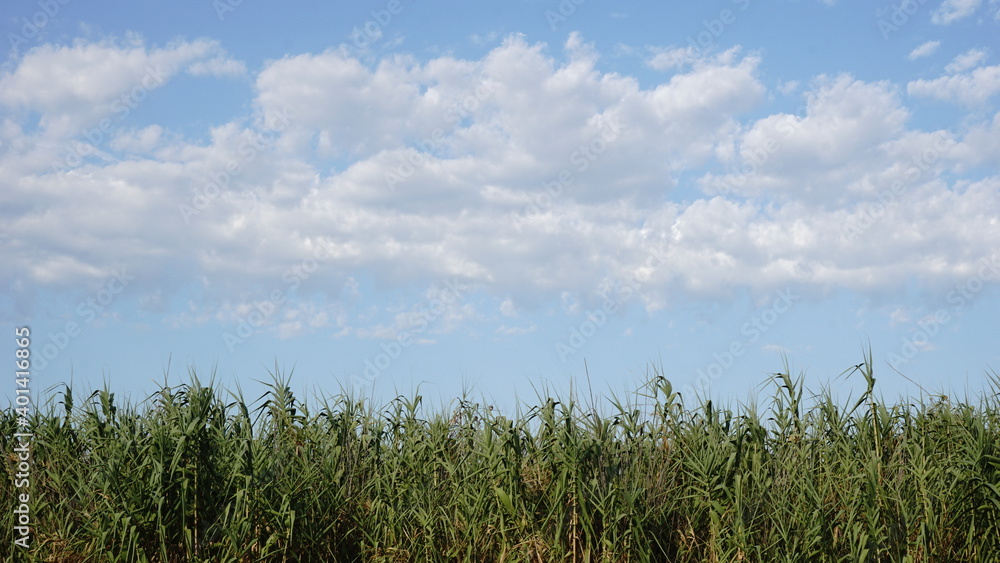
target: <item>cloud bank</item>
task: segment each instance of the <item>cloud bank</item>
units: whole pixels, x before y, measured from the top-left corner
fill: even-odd
[[[88,287],[124,265],[136,276],[135,286],[150,304],[184,296],[192,305],[176,322],[237,318],[260,291],[290,287],[288,272],[311,264],[308,275],[294,276],[298,294],[323,297],[325,305],[291,306],[275,321],[286,333],[335,326],[342,330],[385,331],[392,327],[351,328],[343,313],[362,279],[381,287],[432,286],[451,279],[496,298],[498,310],[474,312],[464,303],[450,318],[497,315],[571,297],[590,300],[618,282],[641,278],[636,301],[652,310],[698,296],[723,296],[746,290],[759,295],[789,285],[820,293],[840,288],[873,293],[898,290],[911,279],[942,287],[975,270],[980,260],[1000,247],[1000,175],[1000,115],[989,110],[1000,85],[983,52],[957,57],[943,76],[904,85],[843,75],[807,77],[802,93],[786,95],[763,78],[763,57],[736,49],[707,55],[650,48],[658,83],[642,86],[638,77],[602,71],[597,51],[575,33],[555,48],[511,34],[479,60],[390,56],[370,65],[336,49],[273,60],[251,75],[253,107],[191,140],[165,123],[135,127],[128,113],[183,74],[219,81],[249,73],[216,42],[199,40],[150,49],[139,39],[40,46],[11,61],[0,77],[0,194],[5,234],[0,243],[7,265],[2,274],[18,312],[30,307],[36,290]],[[960,130],[921,130],[912,126],[908,95],[976,109]],[[961,17],[970,4],[954,3],[939,15],[943,23]],[[783,111],[761,113],[772,96],[791,101]]]

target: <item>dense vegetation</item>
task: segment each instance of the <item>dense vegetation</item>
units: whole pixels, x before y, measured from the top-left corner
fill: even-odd
[[[287,378],[276,374],[269,394],[254,402],[199,382],[193,374],[188,384],[163,388],[142,404],[121,404],[105,389],[81,401],[65,386],[31,422],[36,434],[33,463],[34,546],[11,557],[13,514],[7,509],[3,560],[92,561],[835,561],[1000,561],[1000,378],[991,374],[992,389],[972,402],[931,395],[911,404],[886,405],[875,396],[871,356],[866,361],[847,376],[867,379],[867,393],[839,406],[828,391],[804,400],[802,380],[784,373],[773,376],[773,404],[722,409],[708,400],[690,408],[657,369],[631,398],[607,397],[598,405],[540,395],[538,404],[511,419],[488,406],[460,398],[449,408],[429,413],[420,396],[400,397],[379,408],[349,393],[304,402],[291,394]],[[12,498],[14,412],[0,411],[0,445],[5,453],[3,498]]]

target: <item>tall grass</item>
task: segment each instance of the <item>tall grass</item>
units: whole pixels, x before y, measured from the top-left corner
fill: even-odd
[[[803,381],[784,370],[766,382],[775,389],[771,404],[721,408],[708,400],[690,407],[655,367],[634,395],[580,403],[577,396],[551,397],[540,393],[537,404],[512,418],[463,396],[446,409],[428,410],[419,395],[398,398],[378,407],[347,392],[306,402],[292,395],[288,379],[276,373],[268,393],[254,402],[202,383],[193,373],[188,384],[163,388],[142,404],[123,404],[107,389],[81,399],[66,385],[31,422],[36,436],[33,465],[35,544],[28,553],[12,547],[13,513],[5,511],[3,560],[88,561],[752,561],[1000,561],[1000,377],[992,373],[993,388],[973,404],[940,396],[889,406],[877,397],[870,353],[850,377],[864,377],[868,388],[861,398],[839,406],[829,391],[803,399]],[[11,408],[0,413],[0,450],[12,453],[15,416]],[[13,460],[5,454],[3,498],[12,498]]]

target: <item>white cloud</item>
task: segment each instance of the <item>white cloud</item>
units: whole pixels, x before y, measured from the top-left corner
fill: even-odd
[[[701,187],[709,193],[735,193],[743,195],[767,195],[817,201],[836,201],[844,196],[844,188],[864,174],[878,160],[883,144],[902,133],[909,113],[901,104],[893,86],[886,82],[866,83],[845,74],[834,78],[821,76],[806,95],[805,115],[778,113],[761,119],[732,139],[734,150],[720,153],[729,156],[730,173],[719,175],[711,172],[700,179]]]
[[[940,41],[929,41],[922,44],[911,51],[908,56],[908,60],[914,60],[931,55],[937,51],[941,43]]]
[[[90,287],[120,263],[136,272],[136,292],[162,301],[195,291],[190,310],[171,319],[172,323],[231,322],[272,290],[292,291],[287,273],[312,263],[296,294],[324,296],[330,305],[308,310],[290,302],[266,328],[285,336],[318,329],[385,339],[417,326],[443,280],[457,279],[496,299],[491,311],[463,298],[439,311],[421,337],[454,329],[473,319],[504,319],[540,305],[571,315],[593,308],[599,289],[639,278],[628,303],[655,309],[698,295],[729,295],[744,287],[756,295],[794,284],[822,290],[839,286],[872,292],[894,291],[912,275],[943,283],[999,246],[1000,178],[970,171],[997,158],[998,118],[951,133],[909,130],[908,113],[892,83],[863,81],[847,75],[817,78],[805,89],[803,110],[760,114],[766,91],[759,78],[760,57],[733,50],[671,69],[659,83],[643,87],[636,77],[599,70],[599,53],[575,34],[557,53],[513,35],[480,59],[389,57],[369,66],[335,51],[273,60],[256,76],[254,112],[204,131],[204,139],[185,139],[164,123],[135,127],[128,119],[99,155],[62,170],[50,166],[61,145],[41,142],[26,130],[31,119],[18,107],[79,123],[95,117],[85,99],[108,105],[131,83],[123,77],[119,86],[61,84],[37,101],[22,94],[50,60],[30,52],[7,72],[0,102],[10,112],[0,125],[0,211],[9,235],[1,247],[8,267],[0,277],[18,300],[30,301],[32,288]],[[41,48],[40,55],[93,58],[94,72],[118,76],[97,64],[93,49],[139,73],[158,50],[125,45],[80,43],[71,49]],[[427,294],[348,315],[343,303],[363,299],[359,278],[383,288],[432,286]],[[177,70],[220,56],[216,47],[191,47],[171,46]],[[291,121],[261,147],[244,151],[286,107]],[[725,190],[726,166],[755,166],[740,185]],[[178,209],[202,196],[197,215],[185,222]],[[898,181],[903,186],[874,216],[870,210]],[[566,170],[571,177],[554,196],[544,190]],[[385,173],[405,169],[405,180],[389,189]],[[535,330],[506,322],[498,334]],[[935,159],[917,170],[915,161],[933,149]],[[708,197],[689,190],[677,198],[671,190],[702,186]],[[611,141],[602,138],[610,122],[621,128]],[[844,226],[863,223],[860,234],[849,236]],[[183,287],[183,280],[201,280],[197,288]],[[650,266],[653,250],[665,259]],[[235,161],[240,172],[222,174]]]
[[[494,44],[500,38],[501,34],[497,31],[492,31],[484,35],[476,34],[469,35],[469,41],[478,46],[485,46]]]
[[[907,92],[911,95],[934,98],[959,103],[971,108],[984,106],[988,100],[1000,92],[1000,65],[978,67],[969,72],[959,73],[968,68],[968,64],[975,64],[983,58],[979,51],[973,50],[958,57],[947,67],[950,74],[931,80],[921,79],[907,83]]]
[[[164,129],[158,125],[152,125],[139,130],[122,131],[113,137],[110,143],[111,148],[123,152],[147,154],[160,145],[164,135]]]
[[[906,308],[902,307],[897,307],[889,314],[889,323],[890,327],[894,327],[900,324],[907,323],[910,321],[910,315]]]
[[[242,61],[238,61],[224,57],[217,57],[203,61],[196,61],[188,67],[188,72],[195,76],[214,76],[218,77],[233,76],[240,76],[246,74],[246,69],[245,65]]]
[[[279,339],[287,339],[330,326],[330,311],[323,308],[314,302],[305,301],[285,307],[279,315],[275,315],[277,319],[274,324],[273,331]]]
[[[944,0],[939,8],[932,13],[931,19],[932,23],[940,25],[947,25],[969,16],[977,10],[983,1],[980,0]]]
[[[516,335],[522,335],[531,333],[537,331],[537,325],[532,323],[526,326],[514,326],[500,325],[494,333],[507,336]]]
[[[120,122],[154,90],[164,85],[172,76],[185,67],[201,69],[230,68],[232,64],[217,42],[204,40],[175,43],[160,49],[147,49],[138,38],[130,37],[123,43],[107,40],[92,43],[78,40],[71,46],[42,45],[29,51],[17,61],[13,69],[0,74],[0,103],[10,109],[37,113],[41,116],[39,126],[48,138],[62,139],[75,136],[106,118]]]
[[[993,164],[1000,161],[1000,113],[996,113],[991,123],[987,122],[970,127],[961,142],[956,144],[950,152],[950,156],[960,163],[957,169],[962,170],[972,167]]]
[[[699,60],[701,54],[699,50],[692,47],[682,47],[678,48],[658,49],[653,50],[655,54],[647,61],[647,65],[653,69],[663,71],[676,69],[693,63]]]
[[[977,66],[987,58],[987,53],[985,49],[970,49],[970,50],[957,56],[953,61],[946,65],[945,70],[948,74],[956,74]]]
[[[785,95],[790,95],[797,91],[801,84],[797,81],[792,80],[788,81],[782,82],[778,84],[778,91]]]
[[[509,296],[501,302],[499,310],[502,315],[506,317],[517,317],[517,312],[516,307],[513,301]]]

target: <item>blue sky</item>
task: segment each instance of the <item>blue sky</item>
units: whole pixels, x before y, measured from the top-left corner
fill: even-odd
[[[996,332],[1000,271],[1000,2],[993,0],[886,2],[728,0],[696,3],[553,1],[450,3],[400,1],[272,4],[237,0],[127,3],[48,0],[5,7],[1,24],[7,55],[0,73],[0,252],[4,261],[0,314],[8,331],[27,325],[33,334],[33,384],[38,393],[64,381],[144,397],[161,381],[184,382],[188,368],[253,393],[276,363],[298,389],[334,394],[344,385],[385,398],[414,390],[445,401],[465,390],[507,406],[546,390],[590,383],[596,392],[634,390],[654,363],[684,393],[743,401],[787,361],[812,390],[857,391],[860,377],[840,378],[871,344],[882,394],[979,393],[1000,361]],[[13,337],[3,347],[13,359]]]

